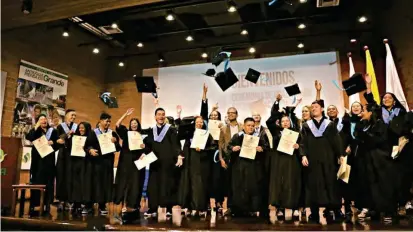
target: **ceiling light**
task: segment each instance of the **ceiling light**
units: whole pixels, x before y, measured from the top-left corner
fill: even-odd
[[[300,43],[296,46],[299,48],[303,48],[304,46],[304,44],[302,43]]]
[[[68,37],[69,35],[68,31],[64,31],[62,34],[63,37]]]
[[[137,77],[136,73],[135,75],[134,73],[133,77]]]
[[[137,47],[141,47],[139,48],[143,47],[143,43],[139,42],[137,45]]]
[[[359,17],[358,21],[361,23],[363,23],[367,21],[367,18],[364,16],[360,16],[362,17]]]
[[[164,56],[162,55],[164,54],[158,54],[158,61],[160,62],[164,62],[165,60]]]
[[[159,62],[164,62],[164,59],[163,58],[159,58]]]
[[[166,20],[171,21],[172,21],[176,18],[171,14],[167,14],[166,19]]]
[[[186,37],[186,39],[188,42],[193,41],[193,37],[189,35],[189,36]]]
[[[99,53],[99,49],[98,48],[94,48],[93,51],[94,54],[98,54]]]
[[[120,62],[118,63],[119,67],[124,67],[125,64],[122,62]]]
[[[31,13],[32,12],[33,2],[32,0],[23,0],[22,3],[21,10],[25,15],[26,13],[26,15]]]
[[[241,31],[241,35],[247,35],[248,33],[249,32],[245,29]]]
[[[257,50],[253,47],[252,47],[250,48],[249,49],[249,53],[255,53],[256,51]]]
[[[116,23],[112,23],[111,27],[114,29],[118,28],[118,25]]]
[[[300,3],[306,3],[308,1],[306,0],[299,0]]]
[[[201,57],[203,58],[207,58],[208,56],[208,54],[204,52],[205,53],[202,53]]]
[[[228,5],[228,12],[232,13],[237,11],[236,5],[234,1],[230,0],[227,5]]]
[[[351,43],[353,43],[357,42],[357,40],[353,38],[353,39],[350,40]]]
[[[301,29],[305,29],[306,27],[306,25],[302,23],[298,25],[298,28]]]

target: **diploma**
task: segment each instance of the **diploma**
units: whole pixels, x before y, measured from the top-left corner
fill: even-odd
[[[142,136],[139,132],[135,131],[128,131],[128,138],[129,150],[133,151],[134,150],[139,150],[143,148],[139,147],[143,144],[143,140]]]
[[[347,156],[343,158],[343,162],[341,164],[337,174],[337,179],[341,179],[343,182],[348,183],[351,169],[351,166],[347,164]]]
[[[254,160],[256,155],[256,150],[259,143],[259,137],[245,134],[243,140],[240,153],[240,157],[246,158]]]
[[[156,155],[152,152],[143,157],[142,159],[137,159],[139,160],[134,161],[135,164],[138,169],[139,170],[140,170],[150,164],[157,160],[157,159]]]
[[[291,155],[293,155],[294,150],[295,150],[293,146],[296,144],[298,139],[299,133],[288,129],[286,128],[284,128],[283,132],[282,130],[282,135],[279,142],[277,149],[277,151],[278,151]]]
[[[85,136],[80,136],[74,135],[72,139],[71,156],[84,157],[86,156],[86,152],[84,151],[84,147],[86,140],[87,137]]]
[[[115,144],[111,141],[112,139],[112,133],[104,133],[99,135],[98,136],[98,140],[102,154],[103,155],[110,153],[112,153],[116,151],[116,149]]]
[[[205,148],[209,135],[208,131],[201,129],[197,129],[196,127],[195,131],[194,136],[192,140],[191,145],[190,147],[195,149],[196,148],[203,149],[201,150],[205,149]]]
[[[219,140],[221,129],[220,130],[219,126],[221,122],[222,121],[214,120],[209,120],[208,125],[208,130],[211,135],[212,136],[214,140]]]
[[[35,140],[32,142],[36,149],[39,153],[41,157],[42,158],[43,158],[50,154],[54,152],[53,148],[48,144],[48,141],[45,135],[44,135],[39,138]]]

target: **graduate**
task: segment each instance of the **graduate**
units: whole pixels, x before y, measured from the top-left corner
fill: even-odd
[[[139,208],[145,174],[145,169],[138,170],[134,162],[144,156],[144,144],[141,144],[140,149],[130,151],[129,145],[128,132],[131,131],[135,131],[142,134],[141,124],[137,118],[132,118],[129,123],[129,128],[128,128],[121,124],[127,116],[129,116],[133,113],[134,109],[132,108],[127,110],[117,122],[116,125],[116,131],[123,142],[117,168],[117,172],[115,181],[114,202],[116,204],[126,203],[126,206],[123,211],[126,212],[132,212]]]
[[[106,204],[113,200],[112,196],[114,179],[114,174],[113,170],[114,166],[114,153],[102,154],[101,148],[99,143],[98,136],[102,134],[107,133],[112,136],[111,142],[115,144],[116,151],[120,150],[119,139],[118,135],[113,131],[109,129],[111,122],[111,115],[103,112],[100,116],[99,127],[95,128],[93,133],[91,134],[89,144],[88,142],[87,152],[91,155],[89,158],[88,170],[92,171],[92,173],[87,173],[85,178],[92,178],[88,180],[86,180],[92,184],[88,187],[92,189],[85,189],[91,192],[91,199],[94,203],[98,203],[100,212],[102,215],[106,215],[108,212]]]
[[[334,208],[341,203],[338,191],[336,172],[336,163],[343,157],[340,138],[336,126],[323,115],[323,108],[320,101],[314,101],[311,106],[313,119],[305,122],[302,127],[301,134],[302,138],[300,147],[301,146],[303,150],[302,157],[302,163],[304,167],[305,177],[305,205],[314,208],[319,208],[319,222],[324,226],[327,222],[324,213],[326,207]],[[315,214],[314,209],[312,213]]]
[[[162,221],[166,220],[166,211],[167,207],[178,206],[178,197],[177,195],[180,181],[181,167],[183,163],[184,156],[178,138],[176,129],[169,124],[165,124],[165,110],[159,107],[155,112],[156,125],[152,128],[152,132],[144,139],[145,147],[145,153],[153,152],[158,159],[154,162],[150,164],[148,190],[149,208],[152,212],[156,210],[158,211],[158,220]],[[175,212],[178,212],[178,207],[175,207]],[[174,209],[172,215],[174,218]]]
[[[256,148],[256,154],[255,159],[240,157],[241,149],[243,145],[243,141],[245,134],[253,136],[255,127],[254,118],[246,118],[244,121],[243,131],[238,133],[233,136],[228,145],[228,149],[231,161],[232,169],[232,178],[231,182],[232,190],[232,204],[235,214],[248,212],[258,217],[262,202],[261,186],[268,183],[263,183],[264,167],[265,157],[263,152],[269,149],[269,145],[268,138],[265,136],[259,137],[259,143]]]
[[[405,137],[409,142],[405,146],[401,152],[400,151],[399,157],[401,161],[397,162],[400,164],[404,163],[403,175],[401,180],[401,184],[399,202],[406,201],[405,207],[406,213],[410,215],[413,214],[413,195],[412,191],[413,187],[413,168],[411,168],[413,165],[413,111],[411,111],[406,113],[405,118],[404,126],[405,130]]]
[[[39,153],[33,145],[31,152],[32,161],[30,168],[30,184],[41,184],[46,185],[46,191],[44,200],[46,208],[46,212],[50,210],[50,205],[53,201],[54,197],[54,181],[56,173],[55,162],[55,156],[53,152],[42,158]],[[26,139],[32,142],[38,139],[44,135],[48,141],[48,144],[52,146],[53,150],[57,150],[57,142],[56,142],[58,138],[57,131],[49,126],[48,124],[46,115],[40,114],[37,119],[35,126],[29,132],[26,136]],[[31,211],[33,211],[35,206],[39,206],[40,192],[36,191],[32,192],[30,206]]]
[[[57,130],[59,138],[57,141],[59,150],[58,155],[56,166],[57,173],[56,174],[56,197],[60,202],[59,209],[62,210],[64,209],[64,202],[67,202],[68,209],[72,209],[73,205],[69,203],[74,203],[69,201],[68,202],[69,194],[69,187],[71,184],[72,173],[70,171],[70,146],[70,141],[78,126],[75,122],[76,118],[76,111],[73,109],[67,109],[65,113],[65,121],[57,125]]]
[[[223,216],[231,214],[228,207],[228,198],[231,193],[231,159],[230,152],[227,148],[230,141],[233,136],[238,133],[242,131],[242,124],[238,123],[237,119],[238,115],[238,110],[234,107],[230,107],[227,112],[227,116],[228,122],[225,126],[221,127],[221,130],[219,142],[219,158],[221,166],[224,170],[221,174],[221,187],[223,191],[224,200],[222,206],[223,207],[222,212]]]

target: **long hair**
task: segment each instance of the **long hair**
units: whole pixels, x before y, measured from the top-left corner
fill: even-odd
[[[75,132],[75,135],[80,135],[80,130],[79,132],[80,125],[83,125],[85,128],[85,136],[89,136],[92,131],[91,126],[91,124],[87,122],[80,122]]]
[[[131,125],[132,121],[136,121],[138,125],[137,127],[137,131],[140,132],[142,131],[140,130],[142,130],[140,121],[136,118],[132,118],[129,123],[129,130],[133,130],[131,129]]]
[[[391,108],[400,108],[401,110],[405,110],[405,108],[394,94],[390,92],[386,92],[383,96],[382,94],[381,101],[381,106],[384,107],[385,107],[383,103],[383,99],[386,94],[390,94],[394,100],[394,102],[395,102],[393,107]]]
[[[377,123],[377,121],[381,119],[382,117],[382,115],[381,106],[380,106],[375,103],[371,103],[373,104],[367,104],[366,108],[366,112],[367,111],[372,113],[371,117],[369,121],[369,124],[373,125]]]
[[[218,120],[221,121],[221,113],[217,110],[214,111],[217,112],[218,116]],[[209,120],[211,117],[212,112],[215,112],[213,111],[212,111],[209,116]]]

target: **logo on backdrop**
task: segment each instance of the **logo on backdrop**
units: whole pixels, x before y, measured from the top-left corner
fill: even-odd
[[[26,69],[24,74],[25,76],[33,78],[50,83],[56,85],[63,87],[64,86],[64,82],[60,80],[57,80],[48,76],[49,75],[30,69]]]

